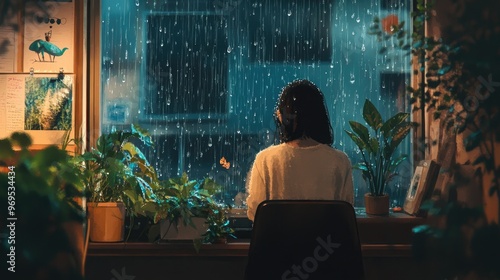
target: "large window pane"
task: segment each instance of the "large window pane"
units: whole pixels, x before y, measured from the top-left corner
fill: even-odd
[[[409,57],[388,42],[378,42],[375,36],[366,34],[375,17],[409,22],[410,0],[337,1],[333,0],[208,0],[158,1],[102,0],[101,31],[101,89],[102,133],[132,123],[137,123],[155,135],[156,147],[148,152],[149,159],[154,162],[162,179],[175,177],[186,171],[191,178],[211,177],[225,187],[224,201],[232,203],[237,194],[245,191],[246,176],[256,153],[275,142],[275,129],[272,117],[277,97],[282,87],[292,80],[302,78],[309,79],[318,85],[325,94],[335,136],[335,147],[347,153],[353,163],[360,161],[359,151],[345,133],[349,120],[363,121],[361,111],[365,99],[370,99],[382,112],[385,119],[400,111],[410,112],[408,100],[404,92],[410,78]],[[394,205],[402,205],[413,169],[409,159],[400,168],[400,174],[391,183],[388,190]],[[354,171],[356,206],[363,206],[363,196],[367,190],[359,172]],[[409,136],[398,152],[411,154]],[[222,157],[232,164],[227,169],[219,163]],[[378,53],[383,44],[389,44],[385,54]]]

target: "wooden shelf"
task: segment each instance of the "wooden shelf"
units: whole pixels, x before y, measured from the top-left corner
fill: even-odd
[[[376,216],[358,215],[358,230],[362,248],[363,254],[367,256],[409,256],[411,252],[412,228],[424,223],[425,218],[415,217],[402,213],[392,213],[388,216]],[[168,256],[197,256],[201,257],[208,256],[234,256],[246,257],[248,252],[249,243],[249,239],[238,239],[225,244],[204,244],[196,251],[193,243],[189,241],[161,242],[162,243],[136,243],[132,242],[122,243],[98,243],[90,242],[88,250],[88,256]],[[236,219],[246,219],[241,216]]]

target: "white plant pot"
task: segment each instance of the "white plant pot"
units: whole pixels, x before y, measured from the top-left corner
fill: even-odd
[[[206,224],[206,219],[202,218],[194,217],[192,220],[195,226],[195,227],[188,225],[184,225],[181,217],[177,225],[165,219],[160,221],[160,230],[161,238],[167,240],[192,240],[202,238],[202,235],[206,232],[208,228],[208,224]]]

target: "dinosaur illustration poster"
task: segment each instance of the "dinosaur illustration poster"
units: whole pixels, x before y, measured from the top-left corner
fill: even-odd
[[[42,12],[34,3],[26,6],[26,14],[31,15],[25,19],[24,42],[23,53],[24,51],[23,71],[25,72],[46,73],[63,71],[67,73],[73,73],[74,45],[74,3],[63,1],[46,1]]]
[[[0,104],[0,138],[5,137],[16,131],[25,131],[32,137],[35,144],[60,144],[63,136],[66,131],[73,127],[74,121],[73,80],[73,75],[65,75],[62,77],[53,74],[49,75],[9,74],[11,75],[0,75],[0,99],[5,101]]]

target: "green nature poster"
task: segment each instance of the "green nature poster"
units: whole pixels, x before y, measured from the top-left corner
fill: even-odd
[[[13,132],[18,131],[23,131],[28,133],[33,139],[34,144],[60,144],[65,133],[73,127],[74,123],[74,116],[73,75],[49,75],[7,74],[9,75],[0,75],[0,138],[7,137]]]
[[[26,78],[25,83],[25,113],[24,130],[69,130],[72,126],[72,78],[66,75],[63,79],[55,78]]]

